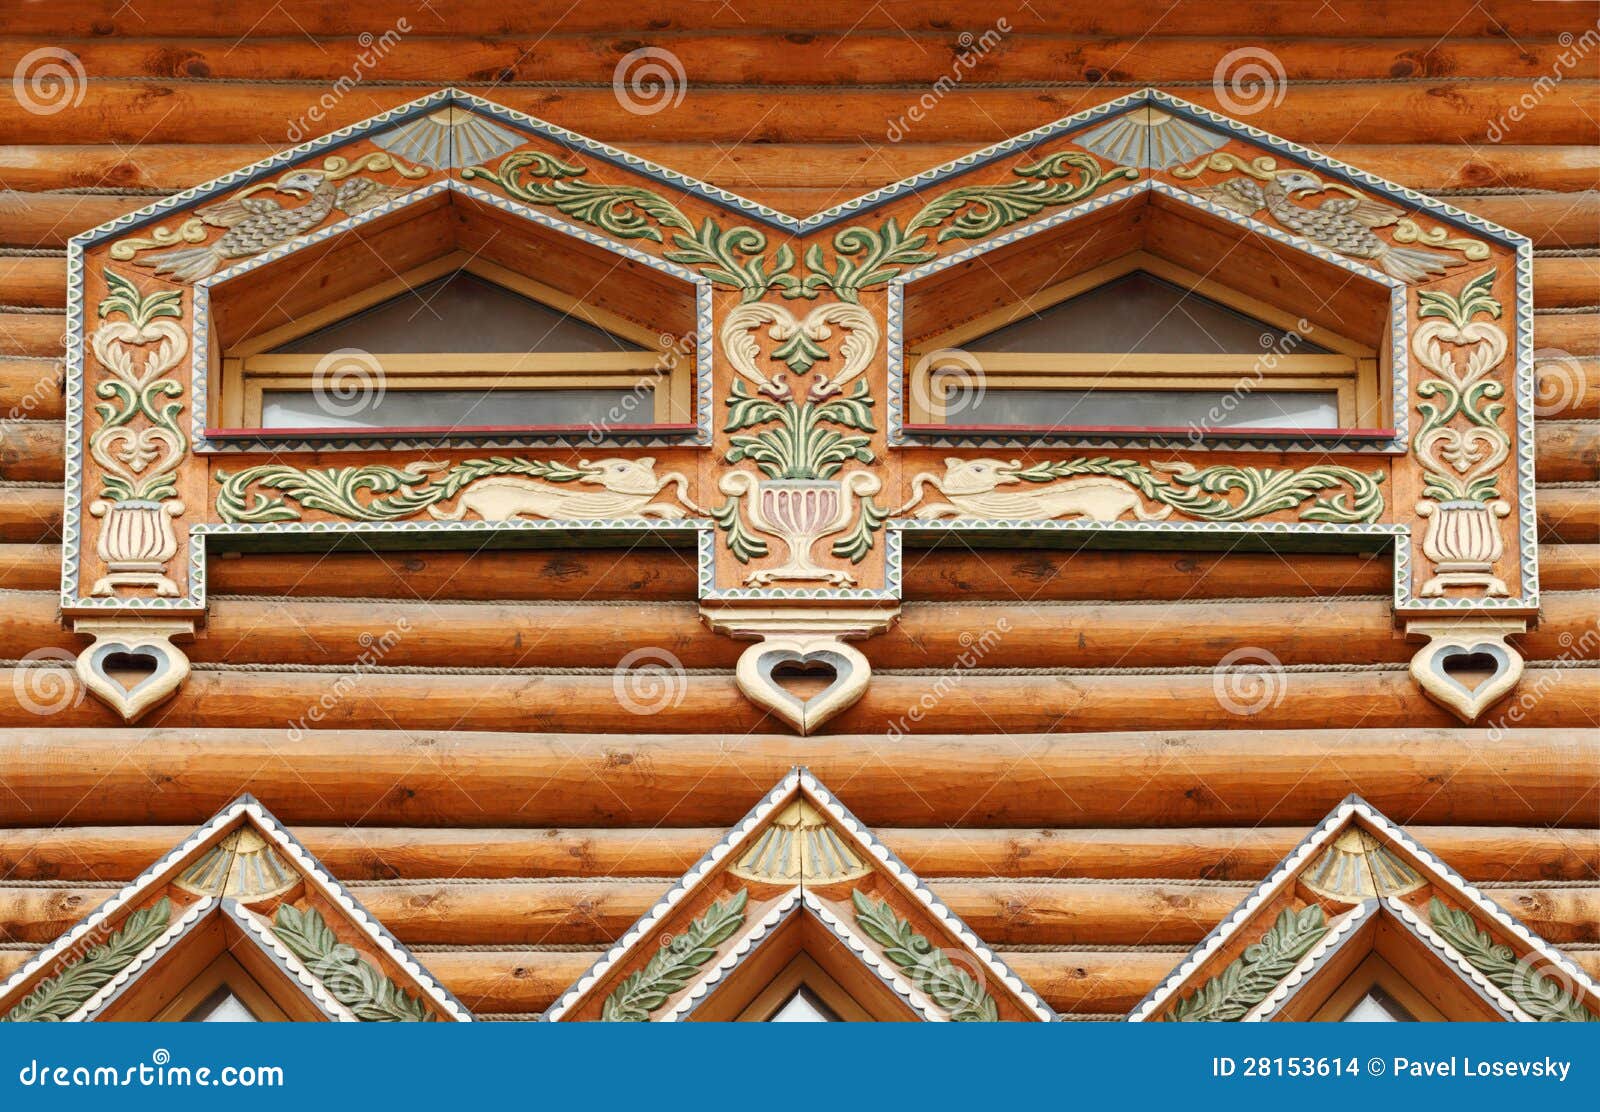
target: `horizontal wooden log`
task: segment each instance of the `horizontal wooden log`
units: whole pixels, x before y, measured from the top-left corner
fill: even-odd
[[[975,59],[973,27],[964,41],[957,30],[862,32],[850,30],[769,37],[740,33],[680,31],[649,34],[643,42],[674,54],[694,84],[819,85],[927,84],[950,75],[959,58]],[[76,39],[62,42],[94,77],[333,81],[348,74],[352,57],[376,54],[356,38],[333,36],[313,42],[298,34],[290,37]],[[384,81],[605,83],[639,40],[631,37],[558,33],[538,37],[413,35],[375,62],[370,76]],[[1468,39],[1342,37],[1310,40],[1283,37],[1267,45],[1290,81],[1396,79],[1422,77],[1539,76],[1549,72],[1564,49],[1556,42]],[[1162,37],[1158,26],[1150,36],[1065,41],[1039,34],[1002,35],[965,78],[973,83],[1210,81],[1217,60],[1238,45],[1233,39]],[[18,57],[31,48],[32,40],[0,37],[0,53]]]
[[[1585,307],[1600,303],[1600,257],[1537,257],[1534,262],[1535,305],[1539,307]]]
[[[212,597],[205,626],[184,649],[192,661],[235,664],[372,664],[414,667],[612,668],[639,646],[653,646],[687,668],[731,668],[746,645],[707,633],[692,602],[624,605],[326,601]],[[1245,643],[1285,664],[1409,661],[1417,649],[1395,625],[1391,603],[1387,599],[1084,605],[1043,603],[907,604],[896,626],[865,644],[876,669],[885,669],[1209,667]],[[1529,660],[1600,659],[1600,642],[1580,642],[1600,611],[1600,597],[1591,592],[1546,592],[1538,628],[1518,637],[1520,650]],[[75,637],[60,627],[55,593],[12,594],[0,618],[0,641],[21,645],[75,648]]]
[[[65,258],[56,257],[20,256],[0,256],[0,305],[56,308],[65,307],[66,275]]]
[[[33,313],[0,311],[0,358],[16,357],[60,359],[64,352],[65,315],[54,311]],[[4,243],[4,218],[0,216],[0,246]]]
[[[929,885],[987,944],[1191,946],[1221,922],[1250,891],[1249,885],[1193,881],[989,880],[946,878]],[[555,879],[532,881],[358,883],[352,889],[370,913],[406,944],[501,945],[610,944],[660,899],[672,882],[666,878]],[[49,942],[112,893],[108,888],[42,887],[0,884],[0,942]],[[1554,944],[1600,942],[1600,886],[1491,889],[1494,898]]]
[[[1536,474],[1540,482],[1600,482],[1600,422],[1546,421],[1539,424],[1536,430]]]
[[[61,561],[61,547],[53,544],[0,544],[0,588],[13,591],[51,591],[59,588]]]
[[[1485,729],[1378,727],[1049,735],[908,735],[888,745],[878,736],[564,734],[435,732],[407,719],[406,731],[209,730],[190,720],[172,728],[141,724],[134,747],[123,729],[60,729],[59,716],[0,734],[0,825],[40,827],[67,823],[196,825],[247,789],[290,825],[460,826],[465,815],[485,827],[727,826],[736,821],[795,764],[806,764],[871,826],[1070,827],[1310,826],[1352,791],[1402,824],[1556,826],[1589,829],[1600,798],[1593,771],[1600,756],[1600,736],[1592,729]]]
[[[1585,30],[1587,25],[1567,6],[1485,0],[1466,11],[1449,0],[1356,0],[1336,11],[1307,9],[1295,0],[1259,0],[1190,8],[1184,5],[1162,13],[1158,33],[1169,36],[1217,36],[1344,37],[1356,32],[1371,37],[1535,38]],[[674,11],[651,16],[650,32],[734,30],[925,32],[964,26],[976,32],[995,24],[993,5],[985,0],[949,0],[934,10],[915,0],[884,0],[866,9],[851,0],[818,0],[801,8],[778,0],[744,0],[738,10]],[[256,37],[350,36],[392,27],[394,6],[382,0],[351,0],[335,6],[301,0],[288,0],[260,13],[220,0],[197,0],[162,16],[161,33],[171,36]],[[572,5],[569,0],[533,0],[510,9],[494,0],[455,0],[448,13],[417,12],[416,33],[462,36],[539,36],[558,26],[565,33],[641,34],[638,11],[607,5]],[[10,34],[78,38],[140,37],[152,34],[151,22],[109,0],[88,0],[63,11],[26,5],[7,20]],[[1018,33],[1140,38],[1153,32],[1149,12],[1051,4],[1017,11],[1010,23]]]
[[[1537,492],[1537,517],[1540,540],[1560,543],[1589,545],[1600,543],[1600,484],[1569,487],[1540,487]]]
[[[418,730],[595,730],[624,733],[645,726],[664,732],[723,732],[738,735],[770,728],[768,716],[743,697],[730,674],[675,675],[642,669],[622,674],[416,674],[197,670],[172,699],[149,712],[144,723],[223,728],[370,729],[401,723]],[[832,732],[886,735],[950,732],[1027,733],[1181,729],[1296,729],[1311,721],[1346,727],[1450,726],[1455,716],[1425,697],[1406,671],[1299,671],[1265,677],[1188,672],[1160,674],[876,675],[863,700],[824,727]],[[52,724],[69,727],[114,726],[116,715],[96,699],[80,699],[75,677],[56,670],[34,677],[0,674],[0,726],[27,726],[40,720],[40,697],[50,701]],[[1517,717],[1519,724],[1540,727],[1589,727],[1600,691],[1600,670],[1528,668],[1523,688],[1543,695]],[[805,698],[822,688],[823,679],[808,677],[793,688]],[[49,684],[36,696],[28,684]],[[1497,721],[1493,707],[1484,721]]]
[[[1448,198],[1450,204],[1528,236],[1538,248],[1588,248],[1600,244],[1600,191],[1585,192],[1495,195],[1461,195]]]
[[[625,107],[607,82],[602,88],[561,88],[468,84],[465,89],[593,137],[622,145],[641,134],[685,140],[760,142],[854,141],[861,137],[862,120],[883,121],[881,133],[890,137],[889,123],[905,117],[926,88],[836,91],[800,88],[774,99],[758,90],[699,89],[666,112],[644,117]],[[83,84],[83,100],[73,108],[74,139],[126,143],[191,141],[203,143],[296,142],[336,130],[414,99],[417,88],[358,84],[317,119],[309,114],[327,88],[323,82],[207,84],[155,80],[102,79]],[[1281,103],[1263,106],[1250,122],[1305,143],[1485,142],[1508,109],[1501,84],[1442,80],[1298,85]],[[1042,87],[1023,97],[1013,91],[956,85],[908,131],[919,140],[997,141],[1115,98],[1126,89]],[[1551,88],[1534,110],[1502,133],[1519,144],[1600,142],[1600,83],[1570,77]],[[0,139],[21,144],[44,144],[61,133],[58,123],[11,100],[0,102]],[[1201,84],[1163,83],[1172,93],[1226,112],[1210,81]]]
[[[21,419],[6,421],[0,440],[0,478],[15,481],[61,481],[64,467],[64,425],[58,421]]]
[[[1538,314],[1535,318],[1535,338],[1537,346],[1544,351],[1547,358],[1553,355],[1557,358],[1572,356],[1586,361],[1600,354],[1600,313],[1577,312],[1556,314]]]
[[[0,412],[6,419],[59,420],[64,416],[64,398],[63,393],[64,363],[58,359],[0,358]]]
[[[1548,589],[1593,589],[1600,586],[1600,544],[1567,544],[1547,543],[1540,546],[1539,557],[1541,585]]]
[[[721,828],[562,829],[371,827],[295,827],[295,836],[341,880],[657,875],[670,876],[685,872],[724,836]],[[1258,881],[1306,835],[1306,827],[1131,829],[952,829],[884,827],[873,832],[922,877],[1134,877]],[[78,827],[0,828],[0,875],[13,881],[128,882],[188,836],[191,828],[180,826]],[[1411,836],[1473,882],[1591,880],[1600,877],[1600,828],[1408,826]]]
[[[731,145],[636,138],[627,143],[629,151],[692,176],[719,182],[734,190],[810,187],[839,188],[852,195],[866,192],[968,154],[971,143],[907,141],[890,145],[863,142]],[[282,148],[271,144],[142,143],[136,150],[109,144],[0,145],[0,178],[13,190],[36,191],[106,186],[178,192],[253,163]],[[1345,144],[1330,145],[1328,153],[1361,168],[1419,190],[1526,188],[1560,191],[1600,189],[1600,149],[1587,145]]]
[[[1593,420],[1600,417],[1600,358],[1582,358],[1547,349],[1536,353],[1536,416],[1551,419]]]
[[[54,542],[60,539],[63,510],[63,490],[59,487],[9,486],[0,481],[0,543],[16,543],[27,544],[43,541]]]

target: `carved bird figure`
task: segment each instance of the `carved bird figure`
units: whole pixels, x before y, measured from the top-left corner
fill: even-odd
[[[1281,226],[1339,254],[1374,262],[1390,275],[1411,283],[1443,274],[1448,267],[1461,265],[1461,261],[1438,252],[1389,244],[1371,230],[1395,224],[1405,214],[1402,208],[1363,198],[1336,197],[1325,200],[1316,209],[1297,204],[1294,198],[1324,191],[1327,185],[1309,173],[1288,170],[1262,183],[1242,175],[1196,191],[1225,207],[1248,217],[1265,208]]]
[[[335,209],[347,215],[358,215],[408,191],[408,187],[395,187],[357,176],[335,181],[319,170],[300,170],[285,176],[272,186],[276,191],[309,198],[304,204],[286,210],[271,196],[242,196],[197,209],[195,215],[207,225],[229,229],[211,244],[164,252],[138,260],[140,265],[152,266],[157,274],[191,282],[210,275],[230,260],[248,258],[286,242],[320,224]]]

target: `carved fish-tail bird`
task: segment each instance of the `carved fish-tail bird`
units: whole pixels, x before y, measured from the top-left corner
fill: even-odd
[[[1294,197],[1322,192],[1329,186],[1309,173],[1288,170],[1263,183],[1241,176],[1196,191],[1234,211],[1249,216],[1265,208],[1281,226],[1339,254],[1375,262],[1389,275],[1412,283],[1443,274],[1446,267],[1462,265],[1460,260],[1438,252],[1391,245],[1371,230],[1395,224],[1404,214],[1404,209],[1364,198],[1338,197],[1328,199],[1315,209],[1295,204]]]
[[[278,192],[310,197],[299,207],[286,209],[269,196],[241,196],[196,210],[195,215],[206,224],[229,229],[217,240],[207,245],[164,252],[138,260],[139,265],[153,266],[155,273],[189,283],[210,275],[230,260],[252,257],[316,227],[335,209],[348,215],[357,215],[408,191],[408,187],[395,187],[357,176],[336,182],[319,170],[300,170],[285,176],[272,186]]]

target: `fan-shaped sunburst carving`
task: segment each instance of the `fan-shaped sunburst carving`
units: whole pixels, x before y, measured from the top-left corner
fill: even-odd
[[[477,114],[455,106],[447,106],[373,137],[374,144],[384,150],[433,169],[486,164],[518,146],[522,140],[513,132]]]
[[[1152,169],[1166,169],[1217,150],[1227,143],[1227,136],[1157,109],[1147,107],[1128,112],[1075,138],[1086,149],[1120,165]]]
[[[823,884],[856,879],[868,875],[872,870],[862,859],[831,827],[820,813],[804,799],[797,799],[786,809],[728,871],[743,879],[782,884],[805,883]]]
[[[1359,827],[1352,827],[1340,834],[1300,879],[1313,892],[1339,901],[1354,903],[1371,898],[1405,894],[1426,886],[1426,880],[1373,836]]]
[[[300,875],[287,865],[258,832],[248,827],[243,827],[226,836],[179,876],[174,883],[183,890],[201,896],[227,897],[246,902],[262,900],[287,892],[299,882]]]

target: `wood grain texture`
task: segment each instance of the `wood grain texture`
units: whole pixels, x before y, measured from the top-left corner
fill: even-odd
[[[1554,826],[1589,829],[1600,798],[1600,730],[1509,728],[1491,743],[1486,731],[1443,727],[1200,730],[1070,735],[908,735],[886,746],[881,735],[801,738],[787,735],[458,733],[408,725],[407,731],[308,731],[294,736],[282,727],[213,731],[194,724],[143,729],[53,728],[37,721],[0,732],[0,815],[2,825],[51,826],[66,823],[196,825],[248,788],[284,822],[296,826],[344,824],[453,827],[469,814],[474,826],[563,827],[729,826],[797,763],[808,766],[870,826],[1057,827],[1310,826],[1353,791],[1401,824]]]
[[[417,730],[517,730],[630,732],[645,719],[652,730],[689,733],[710,731],[737,736],[772,728],[766,715],[741,696],[731,673],[691,674],[659,687],[649,680],[629,705],[619,695],[631,680],[624,676],[556,673],[456,674],[320,673],[197,670],[172,699],[147,713],[142,724],[246,729],[265,727],[315,731],[383,728],[398,723]],[[946,732],[996,733],[1150,731],[1186,728],[1294,730],[1311,721],[1345,727],[1453,726],[1455,716],[1427,699],[1403,669],[1379,672],[1307,671],[1274,678],[1265,686],[1244,678],[1237,697],[1219,698],[1229,680],[1198,671],[1157,674],[964,675],[956,678],[878,673],[863,700],[828,724],[830,732],[887,735]],[[1523,726],[1593,729],[1600,704],[1600,670],[1528,668],[1521,683],[1542,693],[1517,719]],[[35,698],[24,697],[29,677],[0,672],[0,727],[28,727],[39,719]],[[113,710],[93,698],[56,710],[51,724],[71,728],[116,725]],[[794,685],[804,698],[821,688],[821,678]],[[653,715],[638,709],[660,705]],[[1253,715],[1237,709],[1260,706]],[[69,702],[76,686],[61,695]]]
[[[560,828],[295,827],[294,834],[334,874],[344,880],[583,877],[682,874],[725,835],[720,827]],[[1085,829],[878,828],[873,833],[922,877],[1138,877],[1258,881],[1307,834],[1304,827],[1276,826],[1251,828]],[[1517,827],[1412,825],[1407,833],[1473,882],[1589,880],[1600,878],[1600,830]],[[0,828],[0,876],[13,880],[128,882],[190,834],[185,826]]]

